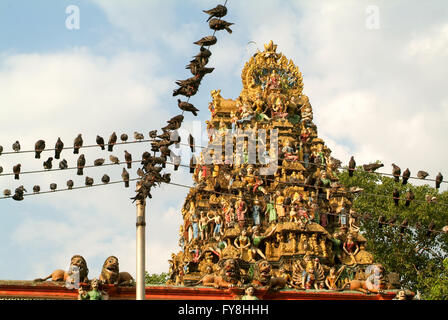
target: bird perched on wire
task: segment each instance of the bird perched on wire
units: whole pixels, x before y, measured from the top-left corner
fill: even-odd
[[[12,145],[12,149],[16,152],[19,152],[21,148],[19,141],[17,141]]]
[[[190,97],[196,94],[198,89],[197,87],[191,85],[187,85],[185,86],[181,86],[173,91],[173,96],[182,95],[188,97]]]
[[[94,183],[94,179],[90,177],[86,176],[85,181],[85,185],[88,186],[92,186]]]
[[[209,15],[207,22],[214,17],[219,18],[220,18],[224,17],[227,13],[227,8],[224,6],[220,4],[215,7],[209,10],[203,10],[203,12]]]
[[[128,135],[124,133],[122,134],[121,134],[120,138],[122,142],[127,142],[128,139]]]
[[[378,227],[381,228],[383,227],[383,224],[386,224],[386,221],[384,216],[382,214],[378,219]]]
[[[234,24],[221,19],[212,18],[209,22],[209,25],[210,29],[217,31],[223,30],[225,29],[228,33],[232,33],[232,31],[229,27]]]
[[[200,111],[192,104],[184,101],[184,102],[179,99],[178,100],[178,107],[183,111],[185,111],[193,113],[194,116],[197,116],[197,112]]]
[[[348,168],[349,177],[353,177],[353,174],[356,167],[356,161],[354,160],[354,156],[351,156],[349,163]]]
[[[16,164],[18,165],[13,166],[14,179],[19,180],[19,175],[21,171],[21,164]]]
[[[202,78],[199,76],[194,76],[184,80],[177,80],[175,83],[180,86],[182,87],[191,86],[195,88],[199,88]]]
[[[79,150],[83,145],[83,143],[82,134],[77,134],[79,135],[75,138],[74,143],[74,149],[73,153],[76,154],[80,153],[79,152]]]
[[[84,154],[81,154],[78,159],[77,162],[77,175],[83,175],[83,169],[85,166],[86,161],[85,158]]]
[[[189,133],[189,137],[188,139],[191,152],[194,153],[195,151],[195,144],[194,137],[190,134]]]
[[[4,167],[0,166],[0,175],[3,171],[3,168]]]
[[[365,164],[363,165],[363,169],[367,172],[374,172],[378,169],[384,166],[384,164],[380,163],[373,163],[369,164]]]
[[[203,46],[211,46],[217,43],[217,37],[212,35],[210,36],[206,36],[197,41],[196,41],[193,43],[202,47]]]
[[[39,193],[40,191],[40,186],[38,185],[34,185],[33,188],[33,193]]]
[[[176,130],[180,128],[181,126],[181,124],[177,122],[172,122],[174,123],[170,123],[164,127],[160,128],[165,132],[171,130]]]
[[[127,164],[127,168],[129,169],[132,168],[132,155],[128,152],[126,150],[124,151],[125,155],[124,157]]]
[[[401,173],[401,168],[396,165],[397,164],[392,163],[392,168],[393,166],[392,173],[393,177],[394,175],[394,180],[395,182],[399,182],[399,180]]]
[[[176,116],[171,118],[171,119],[166,122],[170,124],[175,123],[179,123],[181,124],[183,122],[184,118],[185,117],[181,114]]]
[[[44,160],[43,165],[44,169],[48,170],[52,169],[52,163],[53,159],[54,158],[50,157],[45,161]]]
[[[138,132],[134,132],[134,138],[136,141],[140,141],[144,139],[144,135],[143,134]]]
[[[60,138],[59,136],[58,139],[56,143],[55,144],[55,159],[60,159],[60,155],[64,147],[64,144]]]
[[[410,203],[415,199],[415,196],[412,190],[409,189],[406,193],[405,196],[405,201],[406,199],[405,206],[408,207],[409,207]]]
[[[190,160],[190,173],[194,173],[196,161],[196,158],[193,154]]]
[[[197,62],[193,61],[188,65],[186,67],[187,70],[188,68],[193,75],[201,77],[201,78],[205,76],[205,75],[213,72],[215,68],[200,66]]]
[[[396,189],[394,189],[393,194],[393,200],[395,204],[395,206],[398,206],[399,204],[400,194],[398,190]]]
[[[117,140],[117,136],[115,132],[113,132],[110,137],[108,143],[108,151],[111,152],[113,151],[113,147],[115,144]]]
[[[143,178],[145,174],[143,170],[144,169],[139,168],[137,170],[137,175],[142,178],[142,176]]]
[[[50,185],[50,189],[51,191],[55,191],[57,188],[57,184],[55,183],[51,183]]]
[[[24,192],[26,192],[26,190],[23,185],[22,185],[15,189],[15,193],[12,198],[17,201],[22,201],[24,198]]]
[[[59,163],[59,167],[62,171],[63,170],[68,168],[68,164],[66,159],[64,159],[60,161]]]
[[[123,168],[122,174],[122,178],[124,182],[126,188],[130,187],[129,186],[129,174],[125,168]]]
[[[7,189],[6,188],[3,192],[3,193],[5,197],[9,197],[11,194],[11,190]]]
[[[171,173],[166,173],[162,175],[162,182],[169,184],[171,180]]]
[[[73,180],[68,180],[66,184],[69,190],[71,190],[73,188],[74,184]]]
[[[109,158],[111,162],[111,163],[115,164],[119,164],[119,158],[114,156],[115,155],[110,155]]]
[[[106,184],[110,182],[110,177],[106,174],[104,174],[101,180],[104,184]]]
[[[421,179],[425,179],[429,174],[427,172],[420,170],[419,172],[418,170],[417,177]]]
[[[3,150],[3,146],[0,145],[0,156],[2,154]]]
[[[151,139],[155,139],[157,136],[157,130],[153,130],[149,132],[149,136]]]
[[[100,166],[104,164],[105,160],[104,158],[98,158],[100,159],[96,159],[94,162],[94,166]]]
[[[45,148],[45,141],[43,140],[38,140],[35,144],[35,157],[36,159],[40,159],[40,155],[41,153]]]
[[[96,143],[100,146],[101,150],[105,150],[105,145],[104,138],[98,135],[96,137]]]
[[[408,220],[406,217],[401,224],[400,227],[400,234],[403,235],[404,235],[405,229],[407,228],[408,224]]]
[[[181,161],[181,157],[176,155],[173,155],[172,158],[173,163],[174,167],[174,171],[177,171],[179,166],[180,166]]]
[[[441,184],[443,180],[443,175],[439,172],[435,179],[435,185],[436,189],[439,189]]]
[[[402,180],[403,178],[402,183],[404,185],[406,185],[408,180],[409,179],[411,174],[409,168],[408,168],[403,172],[402,176]]]

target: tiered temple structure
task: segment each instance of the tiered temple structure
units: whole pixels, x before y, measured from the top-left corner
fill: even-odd
[[[285,288],[306,289],[350,289],[350,280],[365,281],[376,269],[376,274],[382,276],[365,246],[366,240],[359,232],[356,213],[351,209],[354,194],[361,190],[348,190],[339,185],[336,173],[341,162],[331,157],[331,151],[318,136],[317,128],[313,121],[313,111],[308,97],[303,92],[302,75],[297,66],[276,50],[277,46],[271,41],[262,52],[257,52],[246,64],[242,72],[243,90],[236,100],[222,99],[219,89],[211,91],[212,101],[209,105],[212,120],[206,121],[209,134],[209,147],[203,150],[199,158],[190,164],[195,184],[186,197],[182,210],[183,224],[180,228],[180,251],[169,260],[171,278],[167,284],[184,285],[207,285],[225,288],[227,282],[237,286],[246,284],[265,285],[268,279],[285,279]],[[227,259],[237,264],[237,272],[232,276],[225,272]],[[227,280],[217,285],[216,278]]]

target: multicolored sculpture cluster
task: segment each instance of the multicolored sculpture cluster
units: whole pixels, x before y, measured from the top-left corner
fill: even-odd
[[[307,96],[303,94],[302,76],[297,66],[276,50],[277,46],[271,41],[262,52],[258,51],[246,64],[242,72],[243,89],[237,100],[223,99],[218,89],[211,92],[213,100],[209,105],[212,117],[207,123],[209,135],[209,147],[201,152],[200,159],[191,162],[190,167],[195,184],[187,196],[182,209],[184,223],[180,228],[179,244],[182,250],[169,260],[171,277],[167,284],[180,285],[203,285],[223,288],[247,284],[279,288],[343,290],[350,287],[365,292],[380,292],[386,285],[382,267],[374,264],[373,257],[365,248],[366,239],[359,233],[356,213],[351,208],[354,195],[359,189],[347,190],[338,183],[336,172],[341,162],[331,157],[331,151],[318,136],[311,105]],[[268,161],[250,161],[254,153],[265,157]],[[255,134],[247,139],[238,139],[240,132]],[[232,144],[230,155],[226,150],[229,136]],[[370,281],[373,275],[382,281]],[[264,133],[266,141],[259,140]],[[256,145],[251,149],[251,144],[256,140]],[[365,290],[367,280],[370,286]]]

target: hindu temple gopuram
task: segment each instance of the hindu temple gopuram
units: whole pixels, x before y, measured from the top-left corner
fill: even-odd
[[[262,52],[258,51],[245,65],[241,74],[243,89],[235,100],[221,98],[220,90],[212,90],[210,104],[211,118],[207,123],[210,143],[190,165],[195,185],[188,193],[182,208],[183,224],[180,228],[179,239],[180,252],[171,254],[169,284],[185,286],[209,286],[220,288],[255,286],[254,288],[265,286],[276,289],[302,290],[331,290],[335,291],[354,290],[366,293],[379,293],[386,289],[396,289],[397,285],[381,266],[374,263],[373,255],[365,249],[366,239],[360,234],[356,214],[350,207],[357,189],[347,190],[339,184],[336,172],[341,162],[331,157],[331,151],[319,137],[317,128],[313,121],[313,111],[309,99],[303,92],[302,74],[293,62],[277,51],[277,46],[271,41]]]

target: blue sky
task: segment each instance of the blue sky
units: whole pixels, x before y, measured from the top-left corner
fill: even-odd
[[[241,89],[240,71],[255,48],[247,43],[254,40],[260,49],[271,39],[278,44],[278,49],[298,65],[304,76],[304,91],[310,98],[318,131],[335,156],[345,163],[353,153],[359,164],[380,160],[385,164],[384,172],[389,172],[392,161],[414,172],[425,168],[434,178],[438,171],[443,172],[448,154],[443,148],[448,117],[448,95],[446,89],[448,46],[448,6],[445,1],[432,1],[424,5],[417,1],[281,1],[229,1],[227,20],[235,23],[232,34],[220,31],[209,64],[217,69],[204,78],[199,93],[190,100],[202,111],[197,118],[186,116],[185,129],[191,130],[196,122],[210,118],[207,107],[212,89],[222,89],[223,98],[237,98]],[[2,0],[0,4],[0,145],[9,151],[14,140],[20,140],[24,149],[32,149],[36,140],[43,139],[51,146],[59,136],[69,146],[78,133],[83,133],[85,143],[94,144],[96,133],[108,137],[112,131],[132,135],[134,131],[144,132],[162,127],[167,119],[178,114],[176,98],[171,96],[175,80],[190,77],[185,66],[199,48],[191,43],[211,33],[201,10],[213,8],[218,2],[202,0],[174,1],[85,0],[81,1],[50,0],[32,1]],[[0,199],[0,255],[0,279],[31,279],[47,275],[55,268],[67,269],[71,255],[80,254],[86,257],[92,278],[98,276],[103,262],[109,254],[118,256],[122,270],[135,274],[135,208],[129,200],[134,188],[125,189],[120,185],[28,197],[22,202]],[[167,271],[170,252],[176,251],[183,199],[188,190],[171,186],[165,186],[153,193],[154,198],[149,204],[147,265],[150,272]],[[19,182],[8,176],[0,178],[0,190],[25,185],[30,191],[35,183],[47,190],[52,181],[62,188],[74,172],[23,175]],[[25,170],[40,169],[42,164],[29,154],[0,156],[0,164],[8,173],[16,163],[22,162]],[[76,4],[80,10],[80,30],[67,30],[65,8]],[[107,172],[113,180],[120,180],[121,168],[85,169],[97,181]],[[379,28],[368,28],[369,6],[378,9]],[[173,181],[191,185],[191,176],[181,168],[173,177]],[[149,147],[143,144],[125,147],[137,158]],[[85,152],[88,163],[107,154],[92,149]],[[67,151],[63,155],[72,166],[77,159]],[[119,147],[113,153],[122,159],[124,147]],[[83,184],[83,178],[74,177],[75,185]]]

